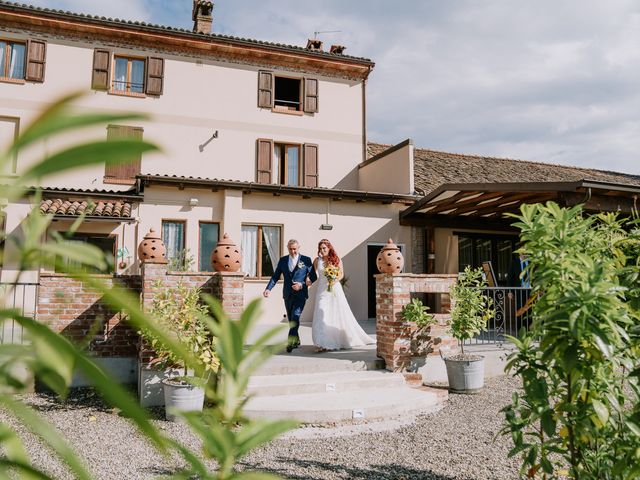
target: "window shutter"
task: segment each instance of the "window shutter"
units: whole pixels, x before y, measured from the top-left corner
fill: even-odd
[[[304,151],[303,155],[304,163],[304,186],[309,187],[318,187],[318,145],[312,144],[304,144]]]
[[[29,40],[27,44],[27,56],[25,80],[36,82],[44,82],[46,58],[46,42],[38,40]]]
[[[111,53],[109,50],[99,49],[94,50],[93,68],[91,88],[95,90],[109,90],[110,73]]]
[[[135,176],[141,172],[141,154],[124,162],[115,164],[105,163],[105,169],[104,182],[116,184],[133,184],[135,181]],[[112,140],[135,139],[142,140],[143,136],[143,128],[139,127],[111,125],[107,126],[107,140]]]
[[[268,71],[259,71],[258,74],[259,85],[258,86],[258,107],[263,108],[273,108],[274,90],[274,80],[273,73]]]
[[[163,91],[164,69],[164,59],[153,57],[147,57],[146,80],[146,93],[150,95],[155,95],[157,96],[162,95]]]
[[[257,139],[257,182],[260,183],[268,184],[272,183],[273,142],[274,140],[266,139]]]
[[[317,113],[319,109],[318,80],[314,78],[304,78],[304,112],[309,113]]]

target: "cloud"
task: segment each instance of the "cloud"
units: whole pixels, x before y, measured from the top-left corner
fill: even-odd
[[[340,31],[318,34],[327,46],[333,43],[347,45],[347,54],[374,59],[376,66],[367,85],[369,139],[393,144],[411,136],[418,146],[455,152],[494,155],[640,173],[640,49],[638,45],[640,26],[640,3],[635,0],[558,0],[487,0],[480,2],[473,0],[444,1],[440,0],[324,0],[320,2],[302,2],[298,0],[217,0],[214,9],[214,30],[218,33],[302,46],[315,32]],[[38,4],[141,20],[191,28],[191,0],[31,0]]]

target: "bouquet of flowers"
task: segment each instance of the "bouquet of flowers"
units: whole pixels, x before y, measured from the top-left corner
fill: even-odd
[[[340,271],[340,267],[332,265],[327,265],[324,270],[324,275],[328,281],[328,287],[327,289],[330,293],[332,290],[332,288],[336,281],[339,277]]]

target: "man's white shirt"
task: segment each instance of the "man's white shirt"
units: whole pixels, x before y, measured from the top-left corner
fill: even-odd
[[[299,254],[294,257],[291,257],[289,254],[288,265],[290,272],[294,272],[293,271],[299,260]]]

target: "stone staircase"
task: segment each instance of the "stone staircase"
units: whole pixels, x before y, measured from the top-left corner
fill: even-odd
[[[425,388],[413,388],[406,384],[404,375],[383,370],[381,361],[375,356],[375,346],[336,352],[315,353],[311,347],[304,346],[290,354],[283,353],[272,358],[252,377],[248,389],[250,397],[245,409],[245,414],[250,417],[276,419],[290,418],[309,424],[359,423],[365,421],[378,421],[436,411],[441,408],[447,397],[445,391]]]

